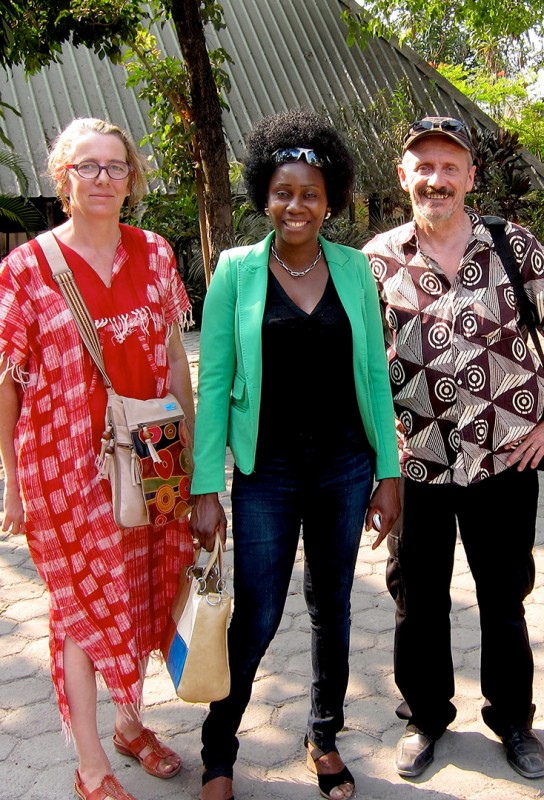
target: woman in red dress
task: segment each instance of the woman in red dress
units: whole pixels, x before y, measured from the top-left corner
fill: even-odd
[[[103,380],[83,345],[74,320],[53,278],[47,261],[36,240],[12,250],[0,267],[0,452],[5,472],[4,515],[2,530],[26,534],[33,559],[49,590],[51,669],[63,726],[73,736],[79,757],[74,790],[83,800],[132,799],[116,780],[98,734],[96,715],[96,671],[102,675],[116,707],[114,748],[137,759],[146,771],[160,778],[172,778],[181,768],[181,759],[142,724],[139,710],[148,655],[158,649],[182,567],[193,561],[193,543],[185,520],[157,528],[150,526],[120,530],[114,521],[109,483],[101,479],[96,465],[107,400]],[[188,364],[180,332],[190,320],[190,305],[168,243],[156,234],[119,223],[120,211],[126,199],[132,207],[145,193],[145,171],[133,141],[119,127],[97,119],[77,119],[60,134],[50,153],[49,169],[68,219],[53,231],[97,327],[108,373],[118,394],[144,399],[163,396],[170,389],[184,409],[191,432],[194,424],[194,406]]]

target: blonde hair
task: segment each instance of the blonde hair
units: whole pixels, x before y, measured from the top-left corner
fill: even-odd
[[[48,160],[48,173],[54,182],[56,193],[66,214],[70,214],[70,199],[65,193],[65,189],[68,173],[66,166],[70,162],[79,138],[86,133],[91,132],[108,135],[115,135],[123,142],[127,155],[127,162],[131,168],[129,175],[129,190],[128,203],[129,209],[134,208],[147,191],[146,167],[133,140],[128,133],[116,125],[100,119],[92,118],[79,118],[72,121],[60,134],[53,143]]]

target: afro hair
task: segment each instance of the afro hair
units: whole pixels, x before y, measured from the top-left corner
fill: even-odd
[[[353,159],[343,139],[324,117],[308,109],[301,108],[265,117],[256,124],[247,138],[243,176],[248,195],[255,208],[259,211],[264,211],[271,177],[277,165],[271,155],[280,148],[302,147],[314,150],[319,158],[325,161],[322,171],[326,185],[327,201],[333,217],[347,207],[351,199],[354,180],[354,164]]]

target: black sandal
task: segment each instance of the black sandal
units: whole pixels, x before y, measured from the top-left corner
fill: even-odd
[[[318,774],[316,762],[327,753],[325,753],[317,747],[309,740],[306,745],[307,751],[307,766],[308,770],[317,776],[318,785],[321,795],[328,800],[335,800],[330,796],[333,789],[338,788],[342,785],[348,783],[353,786],[353,791],[350,798],[355,797],[355,781],[349,769],[345,765],[340,772],[329,774]],[[347,797],[346,800],[351,800]]]
[[[233,779],[233,768],[216,767],[209,769],[205,769],[202,775],[202,786],[204,786],[208,783],[217,778],[222,777]],[[231,796],[229,800],[234,800],[234,796]]]

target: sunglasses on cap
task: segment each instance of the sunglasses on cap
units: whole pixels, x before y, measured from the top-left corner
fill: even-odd
[[[318,156],[313,149],[300,147],[293,147],[291,148],[282,148],[278,149],[272,153],[272,158],[277,164],[281,164],[299,160],[303,155],[308,165],[322,168],[326,163],[330,163],[328,158],[323,159]]]
[[[467,135],[467,128],[463,122],[454,118],[444,118],[440,119],[423,119],[413,123],[404,138],[405,143],[415,134],[426,131],[437,130],[441,130],[447,133],[454,133],[461,132]]]

